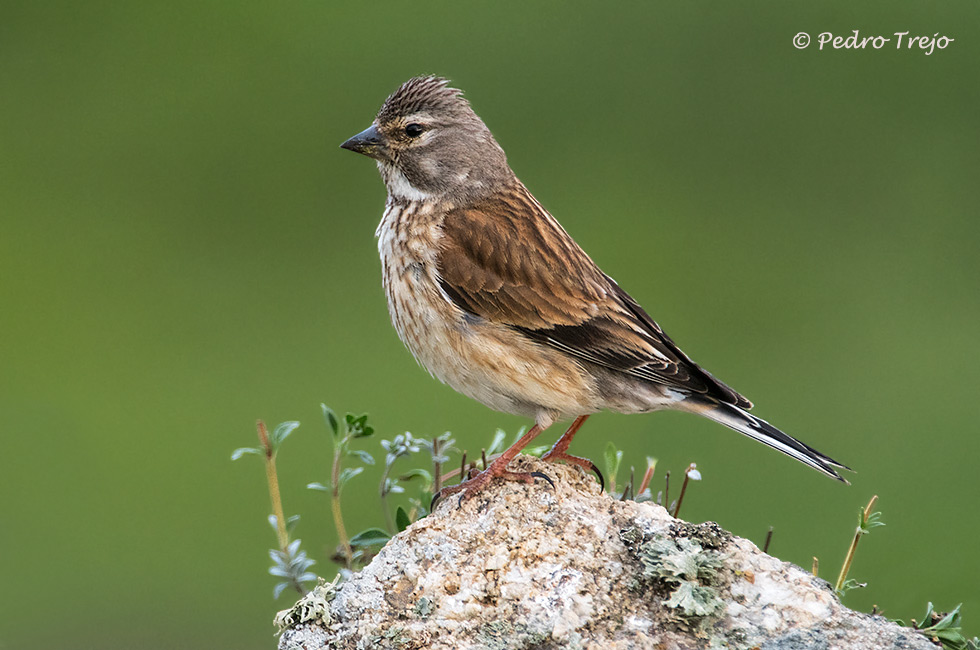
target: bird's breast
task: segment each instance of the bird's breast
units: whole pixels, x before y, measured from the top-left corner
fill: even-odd
[[[379,251],[382,264],[383,282],[392,322],[400,338],[422,365],[445,381],[439,371],[440,351],[448,348],[445,324],[453,319],[453,306],[442,296],[435,275],[439,235],[438,216],[433,209],[425,204],[413,204],[389,203],[377,231]]]
[[[377,231],[385,291],[392,322],[400,338],[419,363],[433,375],[456,390],[496,410],[533,417],[540,422],[592,412],[598,409],[595,383],[576,360],[532,341],[511,327],[466,312],[453,303],[440,286],[437,266],[439,251],[441,213],[424,205],[389,203]]]

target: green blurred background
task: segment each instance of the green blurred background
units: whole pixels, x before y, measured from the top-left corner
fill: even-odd
[[[680,414],[595,416],[575,441],[574,452],[597,459],[611,439],[637,467],[651,454],[676,475],[695,460],[705,478],[688,492],[683,515],[693,521],[712,520],[759,543],[773,525],[772,553],[807,567],[818,555],[824,578],[835,578],[861,506],[877,493],[887,526],[864,540],[851,576],[871,584],[845,601],[859,610],[877,604],[891,617],[920,616],[929,599],[946,609],[963,602],[967,632],[980,633],[977,458],[980,201],[980,6],[975,2],[655,2],[419,3],[253,2],[88,3],[7,1],[0,4],[0,483],[0,648],[272,648],[271,616],[295,597],[272,601],[266,549],[275,544],[261,462],[228,460],[232,448],[255,444],[254,420],[303,422],[279,455],[286,511],[304,515],[297,532],[325,575],[335,572],[326,558],[336,541],[323,494],[305,490],[306,482],[327,480],[328,443],[318,404],[371,415],[380,437],[453,431],[462,445],[477,450],[499,426],[512,433],[528,422],[490,411],[430,379],[403,348],[388,321],[373,234],[385,198],[374,164],[337,146],[367,125],[387,94],[415,73],[439,73],[463,89],[507,152],[515,171],[602,267],[632,293],[693,358],[755,401],[758,414],[859,471],[848,488],[708,421]],[[956,38],[945,51],[800,51],[791,44],[796,32],[850,34],[874,35],[903,31]],[[355,478],[345,493],[350,530],[381,524],[374,473]]]

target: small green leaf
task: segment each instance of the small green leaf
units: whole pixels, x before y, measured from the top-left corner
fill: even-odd
[[[317,482],[313,482],[306,485],[307,489],[315,490],[320,491],[326,492],[330,492],[332,490],[327,486],[326,486],[321,483]]]
[[[494,435],[494,437],[486,452],[488,456],[504,451],[504,443],[506,439],[506,433],[501,429],[497,429]]]
[[[409,516],[403,507],[399,506],[396,511],[395,521],[398,532],[405,530],[411,523]]]
[[[835,590],[839,598],[843,598],[845,594],[852,590],[866,587],[868,583],[859,583],[857,580],[849,578],[842,584],[840,590]]]
[[[545,452],[549,450],[549,446],[546,445],[542,446],[537,446],[529,447],[525,448],[524,453],[536,457],[541,457]]]
[[[271,442],[274,449],[277,449],[282,443],[300,424],[298,421],[289,421],[279,424],[271,434]]]
[[[366,465],[374,465],[375,461],[374,457],[368,452],[364,450],[348,450],[348,455],[357,457],[358,459]]]
[[[359,416],[355,416],[352,414],[346,414],[345,419],[348,433],[354,438],[361,438],[370,436],[374,433],[374,429],[367,424],[367,414],[363,414]]]
[[[289,577],[290,574],[287,566],[276,565],[268,569],[268,572],[272,575],[279,577]]]
[[[353,536],[349,542],[352,547],[364,547],[384,545],[392,537],[385,531],[378,528],[369,528]]]
[[[295,515],[287,518],[286,527],[287,532],[291,533],[296,527],[300,520],[300,515]]]
[[[609,442],[606,447],[604,454],[605,460],[605,468],[609,477],[611,482],[615,484],[615,479],[618,473],[623,456],[623,451],[617,449],[613,442]]]
[[[876,512],[871,514],[865,524],[865,528],[869,530],[872,528],[886,525],[882,520],[881,522],[882,512]]]
[[[274,599],[278,599],[284,590],[289,587],[289,583],[285,581],[276,584],[274,588]]]
[[[338,485],[342,487],[352,478],[357,475],[363,472],[364,468],[362,467],[356,467],[354,468],[344,468],[341,472],[338,479]]]
[[[242,457],[246,455],[263,455],[262,449],[254,448],[249,448],[239,448],[234,451],[231,456],[231,460],[237,460]]]
[[[939,621],[932,626],[934,630],[940,631],[947,630],[954,628],[958,631],[960,626],[958,625],[960,616],[959,611],[962,605],[958,605],[955,609],[948,613]]]
[[[979,644],[977,638],[969,639],[962,634],[960,609],[962,605],[958,606],[948,613],[935,613],[933,603],[929,602],[927,607],[927,611],[921,622],[912,627],[928,638],[939,640],[947,650],[976,650]]]
[[[321,403],[321,410],[326,423],[335,437],[339,436],[340,430],[339,423],[336,415],[333,410],[324,403]]]
[[[431,473],[424,469],[416,468],[409,471],[399,476],[398,480],[403,481],[409,481],[416,478],[422,478],[427,483],[432,483],[433,478]]]
[[[516,443],[526,432],[526,427],[522,427],[520,428],[519,428],[514,437],[514,443]]]

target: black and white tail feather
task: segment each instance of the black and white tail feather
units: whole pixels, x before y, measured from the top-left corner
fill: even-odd
[[[731,404],[713,402],[706,408],[698,409],[697,413],[771,447],[817,470],[826,475],[844,483],[849,484],[834,468],[851,469],[781,431],[765,421]]]

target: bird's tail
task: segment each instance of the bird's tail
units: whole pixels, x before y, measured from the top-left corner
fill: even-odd
[[[784,433],[767,422],[731,404],[702,401],[690,403],[694,400],[688,399],[690,410],[715,421],[782,452],[819,471],[846,484],[849,484],[834,468],[851,469],[822,453]]]

